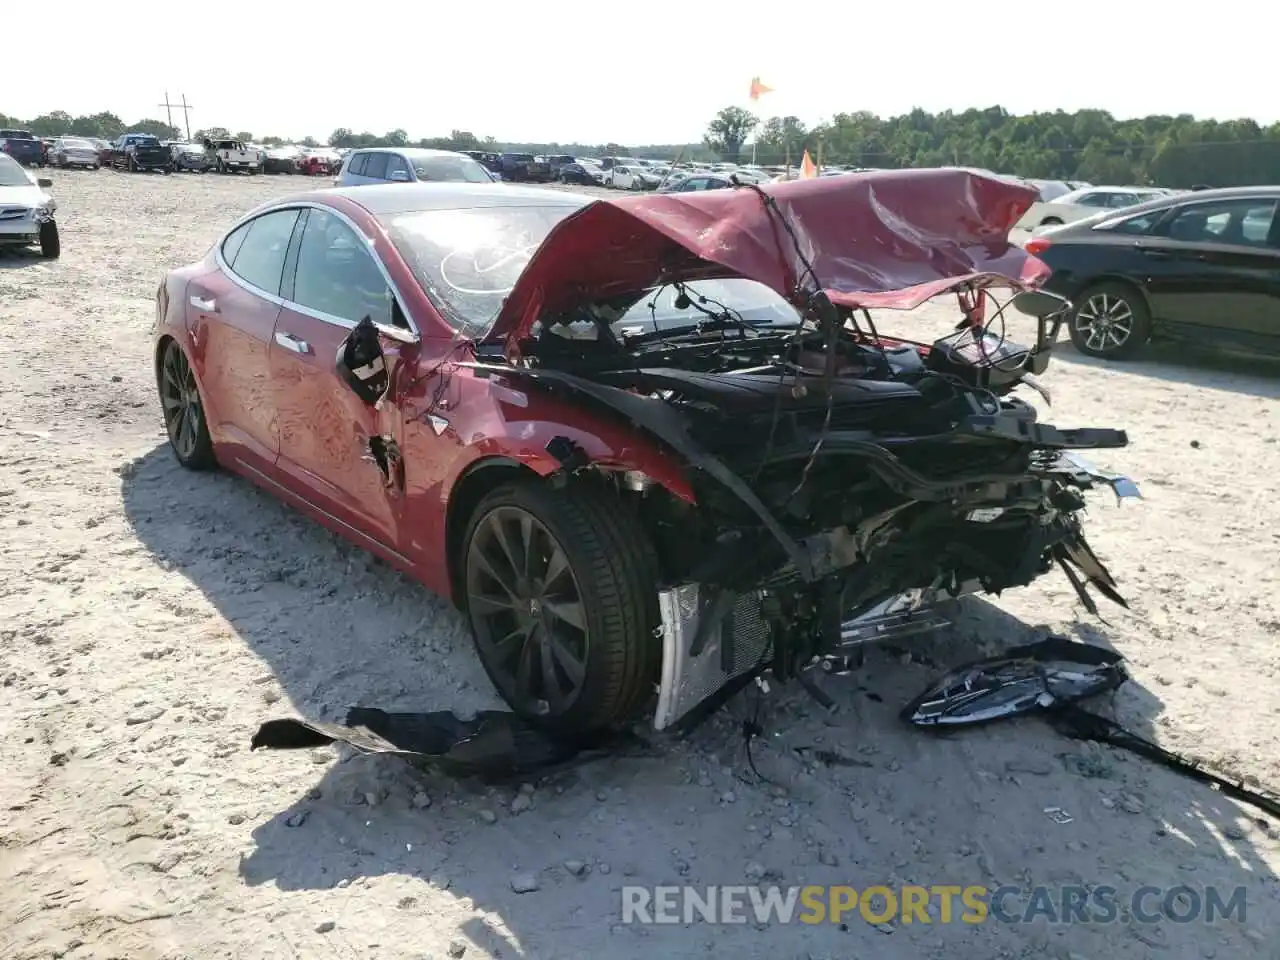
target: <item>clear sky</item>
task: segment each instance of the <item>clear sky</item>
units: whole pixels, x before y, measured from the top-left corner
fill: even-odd
[[[16,29],[5,46],[0,112],[27,118],[59,108],[77,114],[110,110],[125,119],[164,118],[163,94],[192,103],[191,129],[216,125],[264,136],[325,138],[338,126],[379,133],[402,127],[415,139],[462,129],[508,141],[658,143],[697,141],[714,112],[729,104],[748,106],[763,118],[793,114],[811,124],[839,112],[901,113],[917,106],[933,111],[999,104],[1015,112],[1100,107],[1122,117],[1159,113],[1280,121],[1273,57],[1280,23],[1280,6],[1260,0],[1220,0],[1210,5],[1140,3],[1135,0],[1072,0],[1066,4],[987,0],[978,4],[917,0],[865,4],[843,0],[774,4],[743,0],[693,5],[587,0],[436,0],[407,4],[325,0],[220,4],[66,0],[44,5],[13,2],[2,20]],[[752,106],[747,99],[750,79],[755,74],[776,90]]]

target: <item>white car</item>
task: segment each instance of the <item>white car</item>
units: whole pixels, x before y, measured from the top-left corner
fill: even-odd
[[[98,148],[87,139],[72,137],[62,137],[55,139],[49,151],[50,163],[61,168],[74,167],[82,167],[92,169],[99,169],[100,159]]]
[[[1037,202],[1032,205],[1015,227],[1030,231],[1077,221],[1109,209],[1121,209],[1163,196],[1169,195],[1172,191],[1161,188],[1114,186],[1089,186],[1062,195],[1050,202]]]
[[[43,257],[53,260],[60,255],[60,241],[57,223],[54,218],[57,203],[44,189],[53,185],[50,179],[33,177],[22,165],[6,154],[0,154],[0,247],[22,247],[38,245]]]
[[[616,164],[609,170],[605,185],[610,188],[628,190],[649,190],[658,188],[662,178],[647,168],[638,165]]]

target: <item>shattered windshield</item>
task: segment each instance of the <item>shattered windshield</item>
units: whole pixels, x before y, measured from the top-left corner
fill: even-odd
[[[580,208],[569,204],[525,206],[499,206],[413,212],[394,216],[387,225],[390,238],[446,320],[469,336],[480,336],[493,324],[504,300],[533,254],[556,224]]]

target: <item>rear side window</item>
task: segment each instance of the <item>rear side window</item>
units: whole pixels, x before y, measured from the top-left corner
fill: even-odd
[[[388,155],[383,153],[371,153],[367,155],[367,160],[362,175],[370,178],[379,179],[386,179],[387,173]]]
[[[275,296],[279,295],[284,262],[289,244],[299,213],[296,209],[271,212],[256,218],[236,231],[223,243],[223,256],[233,273],[248,283]],[[233,257],[227,257],[233,240],[235,248]]]
[[[353,175],[363,175],[369,155],[365,153],[356,153],[351,158],[347,172]]]
[[[1276,200],[1240,198],[1213,202],[1192,204],[1180,210],[1169,224],[1168,233],[1171,239],[1187,242],[1216,243],[1229,245],[1266,247],[1276,210]]]
[[[1125,235],[1147,235],[1166,211],[1162,209],[1153,211],[1108,225],[1103,228],[1110,232]]]

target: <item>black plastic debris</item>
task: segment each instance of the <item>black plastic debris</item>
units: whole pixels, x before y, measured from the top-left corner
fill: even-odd
[[[550,772],[626,752],[637,753],[646,745],[637,737],[625,733],[589,740],[555,737],[526,723],[509,711],[483,711],[466,721],[449,711],[392,713],[373,708],[350,708],[344,723],[326,723],[294,718],[270,720],[262,725],[251,740],[251,749],[305,749],[342,742],[365,754],[397,755],[408,761],[459,778],[475,777],[489,782]]]
[[[999,656],[976,661],[951,670],[903,708],[901,715],[905,721],[921,727],[950,727],[980,724],[1037,711],[1050,710],[1119,688],[1129,677],[1121,655],[1105,648],[1060,637],[1049,637],[1041,641],[1009,650]]]

